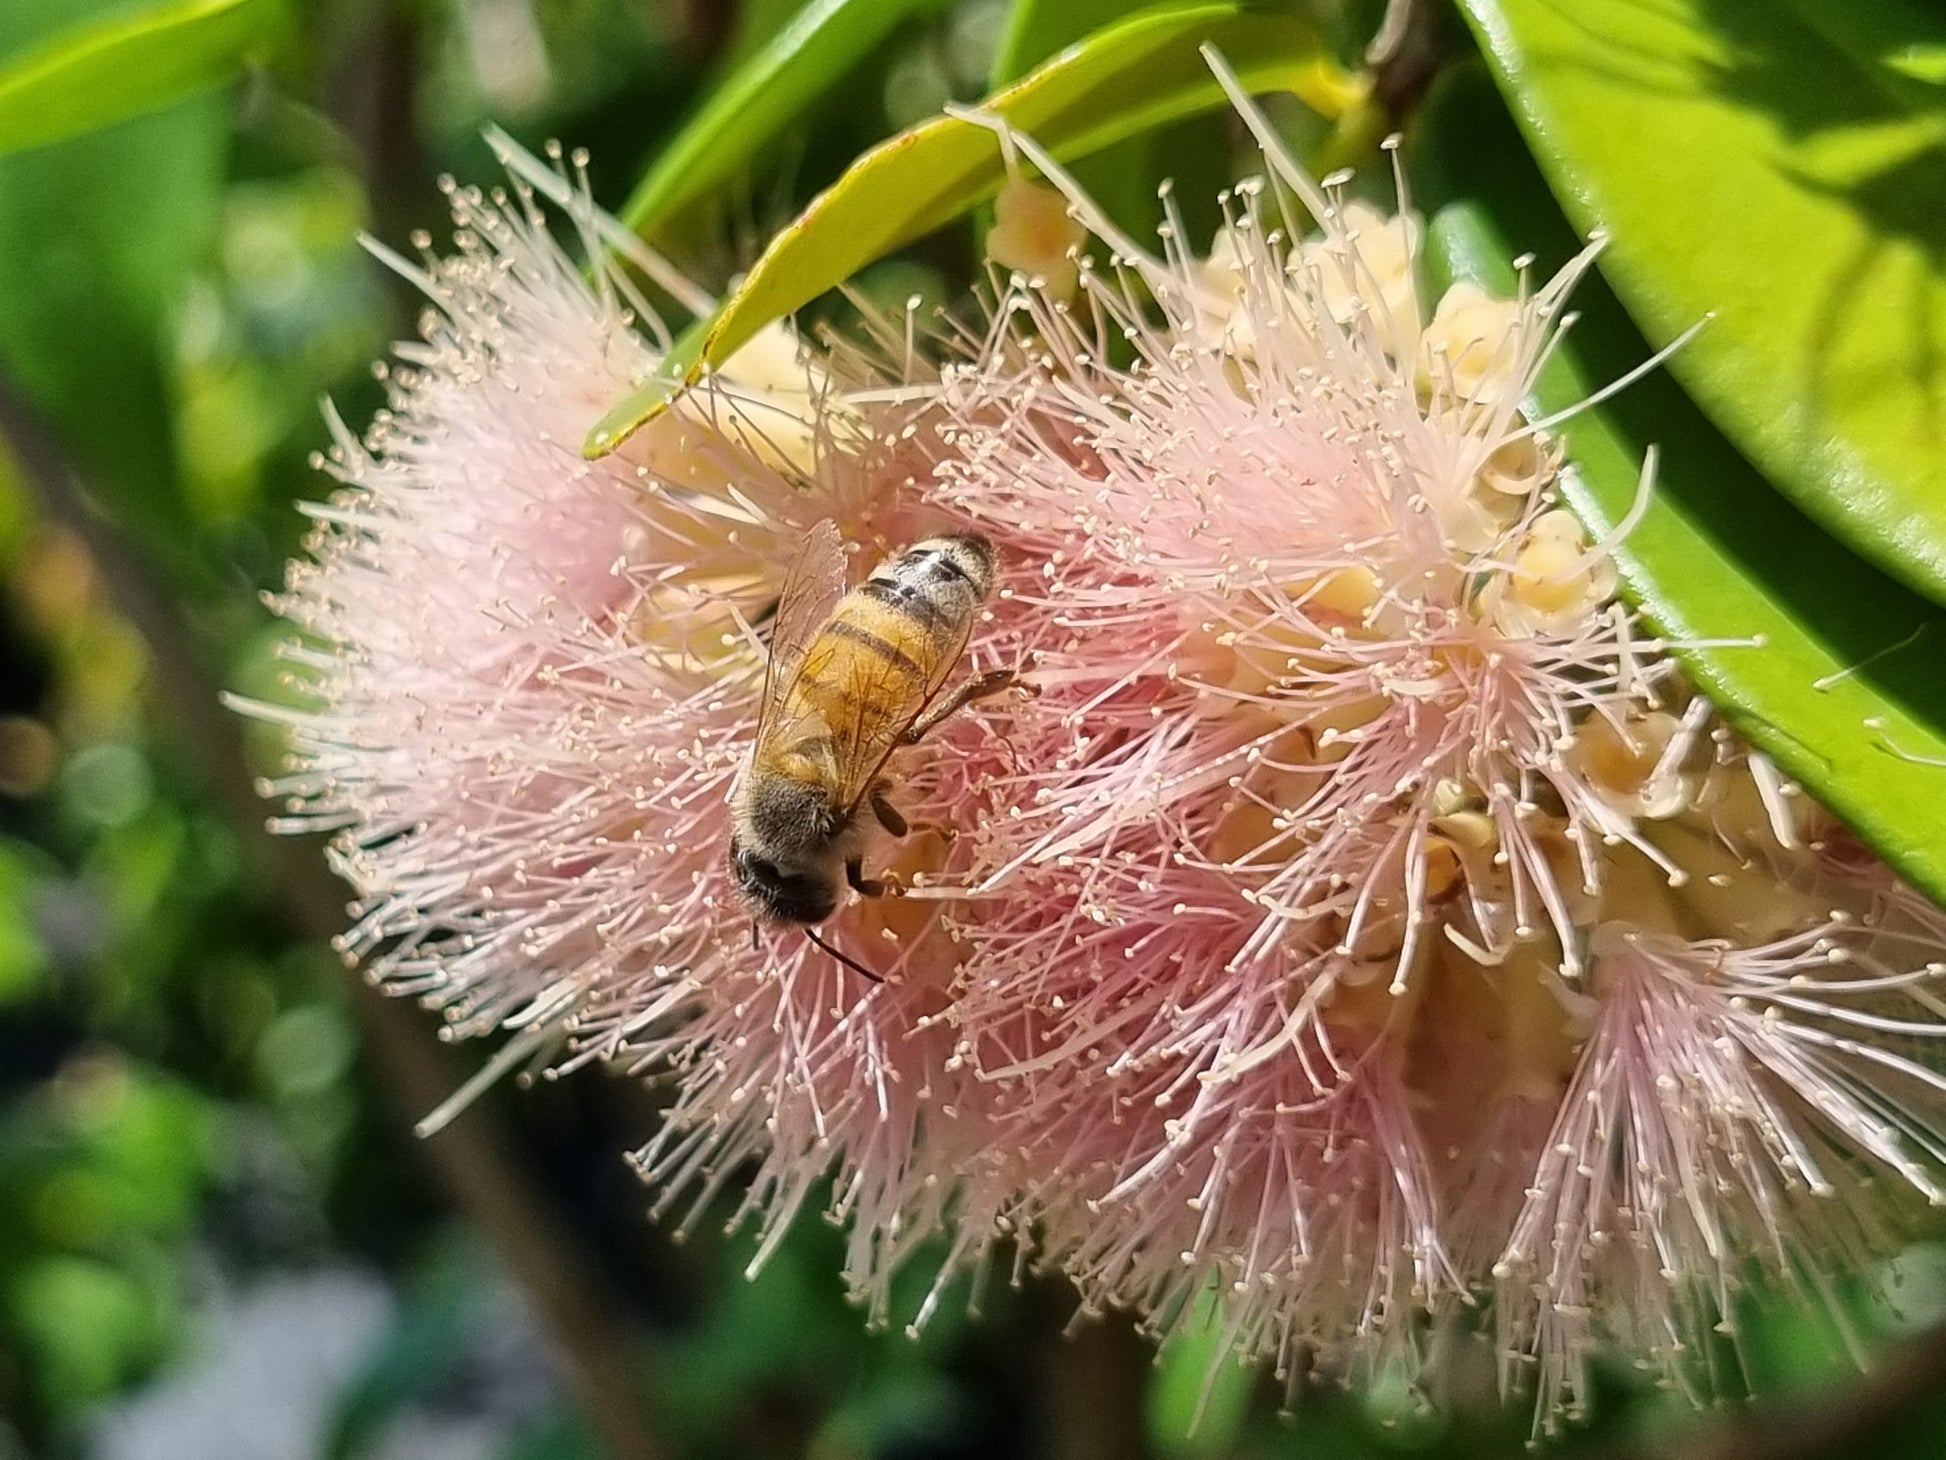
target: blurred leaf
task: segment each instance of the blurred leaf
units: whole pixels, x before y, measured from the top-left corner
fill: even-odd
[[[206,96],[71,142],[0,160],[0,257],[34,279],[31,288],[0,289],[0,365],[38,402],[96,480],[161,552],[179,540],[169,393],[157,356],[173,305],[212,234],[230,128],[225,106]]]
[[[48,963],[47,951],[34,925],[34,903],[45,874],[30,851],[9,841],[0,841],[0,1007],[30,997],[40,990]]]
[[[871,1371],[871,1381],[829,1411],[805,1451],[816,1460],[885,1456],[982,1453],[975,1446],[991,1437],[980,1433],[981,1411],[973,1397],[947,1375],[921,1370],[902,1371],[889,1366]]]
[[[619,212],[627,227],[646,237],[684,207],[747,168],[788,131],[810,105],[911,14],[938,6],[942,0],[811,0],[782,29],[714,89],[701,109],[666,147]]]
[[[0,363],[48,414],[101,485],[115,490],[115,503],[161,549],[177,539],[170,391],[159,363],[159,348],[190,272],[204,256],[214,231],[229,140],[229,108],[217,97],[202,97],[54,146],[0,159],[0,253],[32,287],[0,290]]]
[[[1762,6],[1725,0],[1578,0],[1465,0],[1505,92],[1571,220],[1584,233],[1603,226],[1615,240],[1602,268],[1653,344],[1664,344],[1712,310],[1717,319],[1673,360],[1672,370],[1735,445],[1812,516],[1895,577],[1946,603],[1946,362],[1937,343],[1946,323],[1946,88],[1922,61],[1946,44],[1946,12],[1908,0],[1787,0]]]
[[[80,747],[69,756],[60,773],[60,791],[66,809],[83,824],[94,828],[111,829],[128,825],[148,807],[154,791],[147,760],[140,749],[130,744],[111,741]]]
[[[73,1245],[93,1247],[104,1254],[124,1249],[135,1238],[179,1239],[193,1226],[208,1176],[217,1109],[210,1098],[156,1070],[111,1055],[71,1062],[60,1087],[61,1146],[65,1166],[88,1173],[105,1213],[98,1231],[76,1224],[68,1233]],[[53,1204],[49,1215],[61,1216],[58,1204]]]
[[[320,1000],[284,1011],[263,1033],[254,1056],[261,1080],[280,1098],[319,1094],[341,1082],[351,1070],[357,1051],[356,1034],[344,1009],[332,1003]]]
[[[692,1275],[707,1283],[708,1298],[689,1325],[656,1335],[651,1342],[651,1367],[657,1376],[654,1400],[658,1424],[669,1434],[734,1437],[749,1417],[755,1395],[774,1407],[787,1395],[830,1395],[862,1369],[880,1339],[868,1334],[855,1309],[848,1306],[835,1275],[842,1260],[839,1236],[831,1227],[797,1223],[753,1274],[749,1238],[702,1230],[684,1252]],[[915,1346],[892,1339],[902,1356],[912,1355]]]
[[[82,864],[88,881],[96,888],[110,925],[102,930],[119,940],[149,945],[135,950],[151,978],[158,972],[141,954],[162,955],[163,931],[171,926],[178,907],[170,905],[192,889],[184,887],[188,828],[178,808],[165,805],[119,822],[97,817],[96,828],[107,833],[95,839]],[[136,785],[109,785],[89,793],[109,804],[101,809],[116,812],[113,802],[148,790],[149,766],[131,746],[91,747],[73,759],[100,762],[102,750],[110,752],[109,763],[96,773],[103,779],[142,778]]]
[[[1738,1316],[1739,1350],[1753,1392],[1768,1395],[1803,1392],[1820,1384],[1842,1383],[1856,1374],[1855,1359],[1836,1339],[1837,1333],[1829,1313],[1793,1302],[1790,1296],[1772,1294],[1773,1301],[1765,1306],[1747,1300]],[[1832,1296],[1844,1306],[1842,1331],[1849,1334],[1873,1334],[1878,1316],[1865,1295],[1839,1292]]]
[[[67,141],[0,158],[0,254],[31,287],[0,289],[0,368],[32,398],[74,451],[78,463],[126,521],[164,552],[181,542],[174,465],[171,389],[158,358],[187,279],[212,240],[230,140],[232,107],[224,97],[206,93]],[[116,8],[113,0],[0,0],[0,51],[36,48],[65,25],[103,18]]]
[[[1163,1345],[1146,1395],[1146,1430],[1152,1450],[1166,1460],[1233,1454],[1248,1416],[1257,1374],[1225,1352],[1224,1310],[1214,1293],[1204,1293],[1195,1320],[1179,1328]]]
[[[1648,512],[1615,553],[1629,593],[1660,631],[1696,646],[1677,650],[1691,676],[1741,731],[1868,838],[1903,874],[1937,898],[1946,899],[1946,828],[1936,812],[1946,773],[1914,757],[1946,758],[1946,681],[1938,672],[1946,614],[1853,556],[1785,501],[1729,446],[1671,380],[1657,373],[1562,428],[1578,473],[1569,486],[1571,500],[1596,533],[1608,531],[1631,508],[1644,451],[1659,442],[1662,464]],[[1544,269],[1565,260],[1576,244],[1484,79],[1475,75],[1442,88],[1420,123],[1411,158],[1420,203],[1431,206],[1430,247],[1451,273],[1511,294],[1513,255],[1534,250]],[[1637,364],[1650,352],[1599,278],[1590,275],[1572,301],[1581,317],[1542,376],[1537,393],[1543,411],[1565,409]]]
[[[611,1460],[611,1453],[579,1410],[561,1404],[516,1436],[507,1447],[495,1453],[494,1460]]]
[[[267,53],[282,35],[286,21],[283,0],[176,0],[135,11],[121,11],[63,32],[0,67],[0,155],[80,135],[226,81],[246,63]]]
[[[1007,176],[1000,140],[990,128],[960,117],[940,117],[905,132],[867,153],[778,236],[705,328],[680,340],[660,375],[642,384],[595,425],[584,448],[592,456],[605,455],[710,368],[722,365],[763,325],[817,297],[878,258],[930,232],[993,194]],[[1356,99],[1359,88],[1322,52],[1316,31],[1296,17],[1244,11],[1233,3],[1158,7],[1088,38],[982,105],[1062,158],[1085,154],[1140,131],[1221,103],[1223,94],[1198,48],[1208,44],[1230,57],[1245,85],[1258,90],[1289,89],[1320,110],[1336,111]]]
[[[386,304],[355,236],[369,224],[362,187],[349,171],[319,166],[269,180],[232,184],[223,197],[214,256],[187,288],[178,315],[172,368],[178,397],[177,438],[185,505],[202,524],[239,523],[263,505],[267,475],[293,443],[315,440],[318,400],[383,349],[387,338]],[[286,482],[278,481],[273,500],[283,498]]]
[[[215,1103],[172,1078],[106,1051],[70,1055],[54,1080],[37,1085],[9,1106],[0,1120],[0,1345],[15,1343],[29,1358],[26,1373],[38,1411],[61,1416],[101,1399],[148,1368],[169,1344],[179,1323],[184,1271],[179,1255],[204,1207]]]
[[[991,84],[997,88],[1013,81],[1070,44],[1094,31],[1142,10],[1141,0],[1013,0],[991,74]]]
[[[495,1270],[483,1254],[463,1241],[446,1246],[419,1276],[398,1309],[388,1332],[367,1356],[357,1376],[344,1390],[318,1447],[325,1460],[349,1460],[369,1452],[388,1426],[406,1409],[432,1400],[465,1360],[483,1312],[482,1287]]]
[[[40,1370],[40,1380],[57,1410],[72,1410],[106,1396],[150,1365],[159,1356],[167,1338],[166,1306],[134,1276],[119,1268],[82,1257],[48,1256],[26,1262],[15,1275],[4,1296],[9,1318],[31,1347]]]

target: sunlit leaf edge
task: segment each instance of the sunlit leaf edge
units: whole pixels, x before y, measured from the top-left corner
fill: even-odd
[[[1007,19],[994,54],[990,77],[995,90],[1010,83],[1088,32],[1107,27],[1143,8],[1129,0],[1012,0],[1007,7]]]
[[[662,151],[617,214],[628,229],[650,238],[663,223],[744,169],[762,146],[782,134],[811,104],[906,18],[939,5],[942,0],[811,0],[791,21],[721,83]]]

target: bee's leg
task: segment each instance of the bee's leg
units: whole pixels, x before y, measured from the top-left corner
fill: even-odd
[[[957,835],[957,829],[946,823],[927,818],[908,818],[889,802],[886,785],[881,782],[872,787],[869,798],[874,815],[884,829],[895,838],[903,838],[915,832],[931,832],[951,842]]]
[[[962,682],[917,718],[904,734],[904,744],[916,744],[946,720],[972,702],[993,696],[1019,683],[1016,670],[1012,668],[997,668],[974,675]]]
[[[848,885],[862,896],[870,898],[901,895],[902,889],[896,881],[890,878],[872,879],[864,877],[862,873],[862,856],[853,856],[846,861],[846,876]]]
[[[908,821],[889,800],[885,786],[882,782],[872,786],[869,796],[870,805],[876,818],[884,829],[895,838],[904,838],[913,828]]]

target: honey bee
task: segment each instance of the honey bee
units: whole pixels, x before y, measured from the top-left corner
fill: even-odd
[[[896,751],[916,744],[963,707],[1017,683],[1012,668],[972,674],[949,691],[945,688],[993,585],[994,552],[987,538],[968,533],[926,538],[881,563],[859,587],[845,591],[843,542],[829,520],[812,529],[786,578],[776,614],[754,748],[732,798],[731,864],[737,883],[762,921],[803,926],[813,941],[868,978],[876,977],[820,939],[811,928],[834,914],[846,885],[867,897],[884,895],[886,883],[863,876],[864,808],[895,838],[912,829],[891,801],[887,764]]]

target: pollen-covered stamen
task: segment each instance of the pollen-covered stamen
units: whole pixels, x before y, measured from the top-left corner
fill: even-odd
[[[291,771],[275,783],[290,828],[334,832],[333,861],[358,892],[357,920],[340,945],[376,981],[439,1009],[452,1036],[514,1034],[488,1073],[605,1063],[676,1082],[666,1125],[639,1158],[663,1187],[661,1205],[706,1204],[734,1173],[757,1173],[744,1211],[763,1223],[760,1261],[830,1174],[834,1209],[856,1219],[848,1278],[882,1316],[891,1270],[956,1208],[974,1225],[955,1250],[974,1261],[1021,1184],[939,1025],[966,953],[945,903],[891,898],[842,907],[821,931],[892,981],[878,987],[782,931],[752,946],[751,915],[730,874],[727,800],[750,752],[778,589],[804,531],[827,516],[863,551],[908,545],[938,523],[909,500],[924,463],[908,403],[854,404],[781,327],[764,335],[663,417],[596,462],[579,452],[589,422],[654,369],[671,336],[602,247],[611,246],[696,311],[711,303],[591,206],[574,158],[550,167],[516,156],[510,193],[448,187],[459,235],[449,257],[382,255],[429,296],[420,339],[382,371],[390,402],[361,440],[332,416],[334,496],[277,606],[303,633],[286,652],[298,708],[254,707],[292,730]],[[898,798],[915,819],[970,826],[1004,755],[978,725],[949,725],[938,738],[964,752],[937,758]],[[921,831],[870,853],[904,879],[949,876],[973,851]],[[555,242],[539,198],[565,208],[593,266]],[[437,1124],[473,1095],[477,1081],[429,1119]]]
[[[1494,1270],[1502,1278],[1503,1340],[1510,1352],[1540,1352],[1543,1414],[1558,1399],[1579,1404],[1587,1378],[1580,1366],[1600,1313],[1627,1313],[1640,1328],[1693,1332],[1692,1304],[1726,1324],[1734,1314],[1735,1254],[1753,1242],[1766,1266],[1815,1290],[1876,1235],[1854,1223],[1878,1209],[1863,1196],[1860,1158],[1937,1204],[1946,1199],[1940,1168],[1946,1142],[1937,1116],[1946,1077],[1885,1041],[1939,1039],[1934,967],[1889,968],[1872,952],[1877,937],[1847,917],[1760,947],[1689,941],[1616,923],[1603,924],[1593,937],[1595,1023],[1523,1208]],[[1689,1360],[1679,1346],[1664,1345],[1655,1356],[1672,1378],[1683,1380]]]
[[[1141,584],[1179,625],[1139,663],[1079,694],[1088,664],[1045,653],[1049,699],[1069,719],[1121,724],[1103,754],[1059,770],[1016,829],[1031,834],[1037,813],[1057,813],[1045,835],[1027,835],[981,890],[1000,893],[1018,870],[1100,848],[1147,819],[1178,829],[1184,861],[1240,876],[1263,918],[1244,956],[1261,956],[1332,904],[1343,904],[1357,945],[1374,906],[1402,901],[1396,989],[1425,930],[1438,919],[1427,855],[1449,856],[1422,804],[1427,787],[1452,783],[1493,825],[1492,885],[1466,889],[1464,937],[1496,955],[1545,926],[1572,959],[1579,944],[1571,904],[1600,878],[1599,845],[1616,836],[1656,853],[1561,754],[1590,714],[1621,720],[1653,711],[1660,666],[1647,674],[1625,617],[1608,612],[1613,572],[1570,515],[1552,506],[1553,445],[1526,433],[1510,405],[1383,384],[1400,367],[1361,312],[1325,297],[1364,273],[1392,275],[1397,260],[1356,265],[1361,235],[1393,245],[1416,236],[1327,204],[1320,252],[1297,254],[1256,222],[1262,193],[1243,190],[1213,271],[1172,248],[1166,260],[1130,259],[1175,319],[1163,349],[1136,304],[1103,278],[1088,281],[1095,319],[1122,324],[1145,359],[1132,374],[1107,369],[1088,321],[1022,296],[1037,348],[1062,367],[1016,378],[1000,419],[984,421],[978,457],[947,464],[948,479],[980,483],[959,498],[978,515],[1053,533],[1078,527],[1090,555],[1051,562],[1038,599],[1098,662],[1107,636],[1136,630]],[[1489,360],[1516,375],[1541,358],[1552,315],[1517,316]],[[1187,745],[1164,741],[1186,696],[1207,732],[1194,765],[1172,768]],[[1236,355],[1237,317],[1254,318],[1248,359]],[[1561,847],[1578,843],[1579,870],[1563,888]],[[1560,292],[1551,284],[1534,297],[1551,310]]]
[[[1246,1096],[1227,1086],[1220,1106],[1199,1126],[1172,1125],[1174,1158],[1158,1167],[1154,1180],[1080,1206],[1073,1196],[1054,1195],[1046,1257],[1069,1271],[1100,1301],[1134,1305],[1160,1333],[1186,1317],[1206,1292],[1217,1291],[1226,1315],[1222,1356],[1269,1360],[1278,1374],[1292,1376],[1317,1353],[1363,1370],[1411,1346],[1414,1316],[1457,1292],[1455,1272],[1442,1241],[1433,1186],[1404,1095],[1393,1080],[1378,1075],[1323,1102],[1300,1098],[1280,1102],[1269,1085]],[[1139,1081],[1127,1094],[1126,1137],[1107,1127],[1062,1123],[1076,1180],[1056,1187],[1086,1189],[1092,1166],[1116,1169],[1147,1134],[1154,1101]]]

